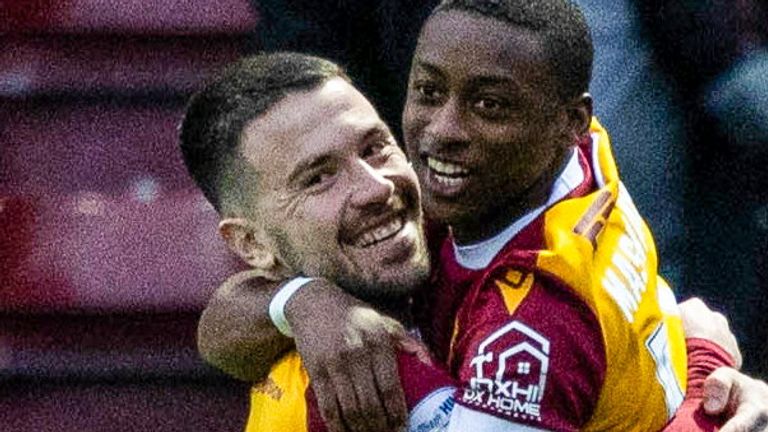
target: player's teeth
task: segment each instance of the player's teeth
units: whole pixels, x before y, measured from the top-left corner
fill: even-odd
[[[357,247],[366,247],[376,243],[392,235],[400,230],[403,226],[403,222],[401,218],[396,218],[386,224],[380,226],[364,234],[357,243]]]
[[[435,177],[438,181],[440,183],[449,186],[456,186],[465,181],[461,178],[452,177],[448,177],[440,175],[435,175]]]
[[[459,165],[454,164],[437,160],[432,158],[427,158],[428,165],[430,168],[438,173],[446,175],[464,175],[468,174],[468,170]]]

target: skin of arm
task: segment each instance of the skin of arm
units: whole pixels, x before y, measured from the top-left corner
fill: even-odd
[[[269,313],[269,305],[272,299],[286,281],[275,281],[264,278],[257,271],[244,271],[231,277],[217,289],[203,312],[198,325],[198,349],[205,360],[235,378],[249,382],[257,382],[264,379],[272,366],[288,351],[295,348],[294,340],[280,333],[272,322]],[[349,324],[351,333],[357,329],[376,328],[379,318],[388,326],[394,326],[392,320],[375,313],[364,304],[334,285],[322,279],[315,279],[297,291],[286,304],[285,312],[288,322],[315,330],[320,321],[327,321],[341,330],[340,321]],[[348,312],[353,310],[353,306],[364,306],[369,320],[361,320]],[[309,350],[316,351],[317,347],[310,343]],[[390,332],[394,333],[400,330],[393,328]],[[316,341],[320,346],[325,341]]]
[[[281,334],[271,322],[268,312],[269,303],[282,283],[256,277],[255,272],[245,271],[231,277],[217,289],[203,312],[198,325],[198,350],[206,361],[226,373],[240,380],[257,383],[266,377],[271,367],[281,356],[294,347],[293,340]]]

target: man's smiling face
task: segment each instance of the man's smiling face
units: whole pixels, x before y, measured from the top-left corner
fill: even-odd
[[[528,193],[544,178],[558,169],[567,144],[558,133],[558,110],[555,81],[543,52],[540,38],[532,32],[498,20],[460,11],[440,11],[429,19],[422,30],[413,60],[403,121],[406,147],[422,186],[426,215],[454,226],[454,232],[460,231],[464,238],[471,241],[479,221],[498,229],[510,221],[509,216],[517,214]]]
[[[401,297],[428,275],[428,258],[423,229],[419,188],[416,176],[388,129],[369,102],[344,79],[334,78],[312,90],[289,94],[263,115],[249,122],[243,130],[240,152],[259,175],[255,214],[271,238],[280,258],[292,269],[310,276],[321,276],[333,280],[361,298]]]

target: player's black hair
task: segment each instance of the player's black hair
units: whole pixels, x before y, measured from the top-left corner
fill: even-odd
[[[188,104],[180,128],[180,146],[187,169],[205,196],[218,212],[222,212],[222,185],[229,189],[241,187],[237,184],[247,174],[238,153],[242,131],[248,122],[262,115],[290,93],[313,89],[332,78],[339,77],[350,80],[338,65],[322,58],[296,53],[280,52],[268,54],[260,54],[244,58],[227,67],[207,84],[203,89],[192,96]],[[228,191],[228,193],[241,193],[238,191]]]
[[[433,15],[439,12],[455,10],[468,12],[503,21],[518,27],[529,30],[540,37],[547,61],[554,73],[558,83],[557,95],[564,101],[578,96],[587,91],[591,77],[593,57],[593,46],[589,29],[583,14],[577,6],[568,0],[444,0],[433,10]]]

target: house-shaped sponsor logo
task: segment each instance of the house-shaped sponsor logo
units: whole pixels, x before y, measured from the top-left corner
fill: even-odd
[[[475,372],[470,381],[470,388],[464,392],[463,400],[474,405],[482,406],[492,411],[510,414],[514,417],[533,418],[540,418],[540,404],[543,398],[549,366],[550,343],[546,338],[525,324],[518,321],[512,321],[492,333],[478,345],[477,352],[470,363]]]

